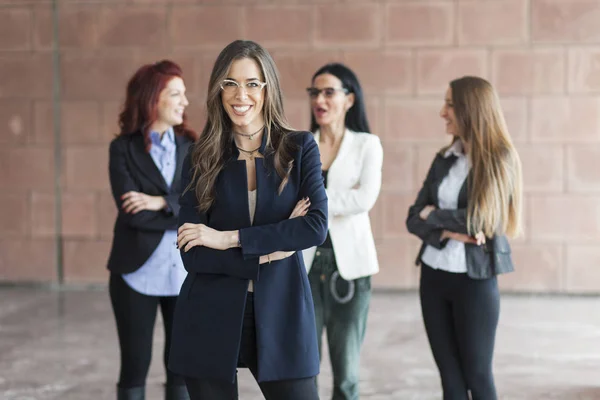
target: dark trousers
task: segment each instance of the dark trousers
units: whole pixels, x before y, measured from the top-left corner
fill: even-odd
[[[165,345],[163,355],[163,361],[165,366],[168,386],[179,386],[185,384],[183,377],[177,375],[169,371],[166,367],[170,348],[172,323],[177,296],[148,296],[135,291],[128,285],[119,274],[111,274],[109,282],[109,291],[117,327],[121,354],[121,366],[118,386],[122,388],[131,388],[145,385],[146,379],[151,362],[153,335],[158,305],[160,307],[164,323],[165,337]]]
[[[333,400],[359,400],[359,385],[360,351],[365,336],[371,293],[370,277],[365,277],[350,281],[343,280],[339,274],[334,254],[334,250],[330,248],[317,248],[309,276],[315,310],[315,314],[319,351],[321,355],[322,332],[325,327],[327,334],[327,340],[333,375]]]
[[[496,331],[499,315],[499,295],[496,277],[483,280],[470,279],[466,273],[454,273],[433,269],[423,263],[420,284],[420,295],[423,318],[431,349],[441,377],[444,400],[468,400],[468,390],[473,400],[497,400],[492,368],[492,363]]]
[[[319,399],[314,377],[276,381],[257,382],[266,400],[315,400]],[[185,380],[191,400],[238,400],[238,395],[237,381],[233,383],[219,380],[187,378]],[[249,368],[256,380],[258,363],[256,341],[253,294],[249,292],[247,296],[240,347],[239,362]]]

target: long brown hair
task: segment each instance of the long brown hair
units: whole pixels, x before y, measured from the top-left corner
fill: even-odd
[[[140,67],[130,79],[127,85],[125,101],[119,116],[119,123],[120,131],[118,135],[128,135],[141,131],[144,136],[144,142],[148,152],[151,146],[149,130],[158,117],[158,104],[160,94],[172,78],[178,77],[183,79],[181,66],[167,59],[153,64],[147,64]],[[184,112],[183,117],[183,123],[173,127],[174,134],[183,135],[195,141],[199,135],[186,125],[187,117]]]
[[[238,40],[231,43],[222,50],[216,60],[209,80],[207,100],[207,120],[199,139],[195,144],[191,152],[192,178],[189,189],[194,185],[200,211],[207,211],[215,200],[216,180],[231,155],[233,139],[232,124],[222,104],[220,83],[226,78],[231,66],[234,61],[245,58],[253,59],[259,66],[265,79],[265,99],[262,111],[265,123],[266,144],[265,157],[272,154],[274,167],[282,181],[279,187],[279,194],[286,185],[293,162],[293,153],[295,146],[288,134],[294,130],[289,126],[284,113],[282,94],[277,68],[270,54],[261,46],[253,41]]]
[[[522,232],[521,220],[522,204],[522,174],[520,158],[513,144],[507,128],[497,93],[489,82],[479,77],[466,76],[450,82],[454,112],[460,137],[468,147],[468,157],[471,164],[471,170],[468,185],[468,200],[467,217],[469,233],[482,231],[488,238],[497,233],[507,234],[512,237],[517,236]]]

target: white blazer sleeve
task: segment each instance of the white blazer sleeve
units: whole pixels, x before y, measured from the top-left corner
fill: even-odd
[[[383,152],[380,140],[377,136],[373,135],[371,140],[366,141],[363,156],[362,169],[360,174],[358,187],[347,190],[326,189],[328,200],[328,211],[330,216],[342,216],[356,214],[369,211],[374,205],[378,197],[381,188],[382,174]]]

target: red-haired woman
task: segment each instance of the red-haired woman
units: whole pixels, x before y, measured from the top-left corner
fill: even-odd
[[[151,360],[152,340],[157,309],[160,305],[164,323],[165,334],[164,363],[169,354],[173,313],[177,297],[186,275],[176,244],[179,207],[178,199],[182,191],[180,176],[182,163],[190,145],[197,137],[197,133],[186,126],[184,111],[188,104],[181,68],[171,61],[165,60],[157,63],[142,66],[128,82],[124,106],[119,118],[120,134],[111,142],[109,167],[111,187],[118,210],[114,231],[114,238],[108,264],[110,272],[109,290],[117,327],[121,353],[121,366],[117,392],[117,400],[143,400],[145,396],[145,383]],[[169,400],[189,399],[183,378],[167,370],[165,398]]]

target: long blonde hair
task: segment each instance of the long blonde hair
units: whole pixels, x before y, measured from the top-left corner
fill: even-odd
[[[266,129],[267,138],[265,156],[273,153],[274,167],[277,173],[282,180],[279,187],[280,194],[288,180],[289,174],[293,164],[293,152],[296,146],[288,135],[293,130],[289,125],[285,117],[278,71],[270,54],[261,46],[255,42],[243,40],[236,40],[224,48],[216,59],[208,84],[207,107],[207,120],[199,139],[195,144],[191,154],[192,170],[192,176],[191,185],[195,185],[195,189],[200,211],[207,211],[215,200],[217,178],[231,154],[233,138],[231,121],[222,105],[220,83],[226,78],[231,66],[234,61],[245,58],[255,60],[260,67],[266,82],[265,91],[265,100],[262,111]]]
[[[467,225],[470,234],[482,231],[489,238],[499,233],[514,237],[522,233],[522,178],[521,161],[510,137],[497,94],[489,82],[479,77],[466,76],[450,82],[454,114],[456,118],[459,136],[467,146],[471,169],[468,185]]]

